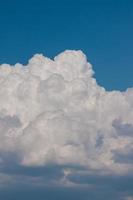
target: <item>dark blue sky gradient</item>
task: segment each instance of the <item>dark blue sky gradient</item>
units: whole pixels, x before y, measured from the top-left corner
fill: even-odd
[[[95,71],[97,80],[99,84],[110,90],[115,89],[124,90],[128,87],[133,86],[133,53],[132,49],[133,43],[133,1],[129,0],[29,0],[31,1],[23,0],[24,1],[16,0],[0,0],[0,63],[6,63],[15,64],[16,62],[20,62],[26,64],[29,58],[36,53],[42,53],[47,56],[52,58],[66,49],[82,49],[92,64]]]

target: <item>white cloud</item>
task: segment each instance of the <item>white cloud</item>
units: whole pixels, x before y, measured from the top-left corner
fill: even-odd
[[[29,62],[27,66],[19,64],[12,66],[6,64],[0,65],[0,152],[8,152],[16,153],[19,158],[18,160],[19,164],[31,166],[44,166],[48,164],[65,165],[71,165],[82,166],[89,170],[99,170],[102,172],[119,174],[123,174],[133,170],[132,164],[115,162],[113,155],[115,151],[123,152],[127,149],[133,147],[133,134],[132,130],[133,124],[133,89],[131,88],[124,92],[116,91],[109,92],[98,85],[93,77],[93,71],[91,65],[87,62],[86,57],[81,51],[65,51],[57,56],[52,60],[47,58],[42,55],[36,54]],[[127,133],[126,133],[126,126],[128,126]]]

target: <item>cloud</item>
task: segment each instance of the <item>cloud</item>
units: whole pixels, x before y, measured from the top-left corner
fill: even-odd
[[[116,130],[118,134],[125,136],[129,136],[133,137],[133,125],[129,123],[124,123],[126,124],[122,123],[123,122],[119,119],[115,119],[113,122],[112,126],[113,124],[113,126]]]
[[[132,192],[133,184],[133,176],[131,175],[126,176],[124,175],[119,176],[115,175],[103,175],[96,173],[98,172],[89,174],[86,172],[81,172],[73,174],[72,174],[67,177],[74,182],[82,184],[90,184],[92,187],[94,189],[99,187],[108,189],[112,187],[114,190],[122,191],[124,191],[122,192],[131,190]]]
[[[122,163],[133,164],[133,156],[132,151],[133,153],[133,148],[127,148],[129,149],[124,149],[121,151],[114,151],[114,155],[113,160],[114,158],[115,162]]]
[[[36,54],[31,58],[26,66],[19,64],[13,66],[6,64],[0,65],[0,166],[0,172],[6,176],[11,176],[13,180],[17,180],[17,177],[23,176],[31,178],[43,177],[47,176],[45,184],[49,181],[55,184],[61,184],[69,186],[80,184],[83,185],[84,174],[77,182],[73,177],[75,173],[78,174],[82,171],[88,174],[101,174],[103,177],[108,176],[128,176],[133,172],[132,157],[131,153],[133,146],[133,88],[130,88],[123,92],[117,91],[108,92],[102,87],[98,85],[93,75],[94,73],[91,65],[87,60],[86,56],[80,51],[73,51],[67,50],[57,56],[52,60],[40,54]],[[51,169],[50,174],[46,169]],[[42,184],[45,180],[39,180]],[[107,180],[101,178],[102,181]]]

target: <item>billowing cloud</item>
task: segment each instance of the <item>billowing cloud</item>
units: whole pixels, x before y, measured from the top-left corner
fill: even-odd
[[[15,177],[23,175],[31,177],[31,172],[33,172],[33,176],[44,177],[47,173],[47,177],[45,183],[50,180],[57,184],[57,182],[65,185],[86,184],[84,180],[84,173],[93,180],[94,174],[103,175],[104,178],[97,179],[110,182],[115,180],[105,178],[105,176],[126,176],[133,172],[133,157],[131,154],[133,147],[133,88],[128,89],[124,92],[116,91],[107,92],[103,87],[99,86],[93,76],[93,72],[91,64],[87,61],[86,56],[80,51],[73,51],[67,50],[57,56],[52,60],[40,54],[37,54],[31,58],[26,66],[19,64],[13,66],[6,64],[0,65],[0,166],[1,173]],[[46,168],[50,166],[52,176]],[[7,163],[12,163],[7,168]],[[87,178],[87,184],[90,184],[88,180]],[[127,160],[125,157],[127,154]]]

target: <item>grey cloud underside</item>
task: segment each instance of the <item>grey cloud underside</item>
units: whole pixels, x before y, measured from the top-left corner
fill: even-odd
[[[122,135],[125,136],[129,136],[133,137],[133,125],[129,123],[121,123],[123,122],[119,119],[115,119],[117,120],[114,120],[112,124],[115,129],[116,129],[117,133],[121,135],[122,137]]]
[[[124,152],[114,151],[114,157],[113,158],[115,162],[122,163],[133,164],[133,148],[128,148],[130,149],[126,152]]]
[[[111,191],[104,192],[103,190],[98,190],[97,192],[91,189],[87,190],[82,189],[78,188],[79,189],[71,188],[53,188],[49,187],[51,188],[40,188],[24,189],[20,188],[9,190],[5,190],[1,192],[0,193],[0,198],[3,200],[17,200],[17,199],[21,200],[25,199],[42,200],[46,199],[51,200],[55,200],[55,198],[59,200],[67,200],[71,199],[84,200],[89,200],[87,199],[96,200],[102,200],[105,198],[109,200],[126,200],[123,198],[120,199],[116,193],[111,190]]]
[[[7,64],[0,65],[0,173],[1,178],[0,187],[19,182],[24,182],[42,185],[63,185],[63,187],[89,186],[93,176],[94,185],[98,185],[101,181],[104,187],[104,181],[110,187],[114,180],[108,177],[129,177],[133,171],[133,158],[132,154],[133,144],[133,88],[129,88],[125,92],[115,91],[108,92],[104,88],[99,86],[93,76],[94,73],[92,67],[88,62],[85,55],[80,51],[68,51],[68,50],[56,56],[53,60],[37,53],[25,66],[18,64],[11,66]],[[88,178],[85,182],[84,172]],[[123,182],[124,178],[122,179],[118,178],[119,182]],[[124,194],[124,198],[128,198],[128,194]],[[95,173],[98,176],[95,182]]]

